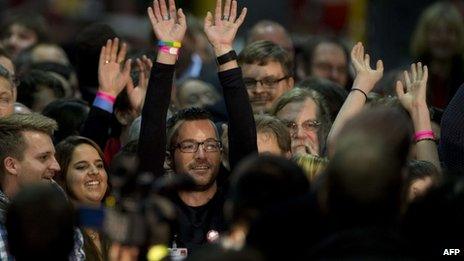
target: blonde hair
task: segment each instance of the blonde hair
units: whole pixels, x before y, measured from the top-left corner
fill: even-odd
[[[455,6],[451,3],[443,1],[444,2],[438,2],[430,6],[422,13],[412,37],[411,46],[411,52],[414,57],[420,57],[427,53],[428,46],[427,45],[427,40],[428,30],[432,25],[443,22],[450,26],[455,33],[456,31],[457,43],[456,53],[461,55],[464,51],[464,24],[462,16]]]
[[[321,157],[314,155],[304,154],[300,154],[293,157],[293,161],[297,163],[297,165],[301,167],[309,180],[314,181],[317,176],[323,171],[324,171],[327,166],[329,162],[327,158]]]

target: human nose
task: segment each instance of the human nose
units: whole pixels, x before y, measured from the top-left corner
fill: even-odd
[[[298,125],[297,124],[294,128],[293,132],[293,136],[297,138],[303,138],[305,137],[305,133],[303,129],[303,128]]]
[[[94,175],[98,174],[99,172],[99,171],[98,167],[92,164],[90,167],[90,169],[89,174]]]
[[[55,172],[57,172],[61,170],[61,169],[58,162],[57,161],[55,157],[53,157],[53,160],[50,166],[50,169],[54,171]]]
[[[266,88],[265,88],[263,83],[261,81],[257,81],[255,86],[254,91],[257,93],[261,93],[266,91]]]
[[[198,158],[204,158],[206,154],[205,155],[204,143],[203,145],[202,143],[198,145],[198,148],[196,152],[195,153],[195,157]]]
[[[6,38],[6,43],[10,45],[11,46],[15,46],[17,43],[18,42],[18,38],[15,34],[11,34],[10,36]]]

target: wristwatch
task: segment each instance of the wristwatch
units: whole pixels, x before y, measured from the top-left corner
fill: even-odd
[[[226,63],[237,59],[237,55],[235,51],[233,50],[231,50],[231,51],[216,58],[217,62],[218,65],[222,65]]]

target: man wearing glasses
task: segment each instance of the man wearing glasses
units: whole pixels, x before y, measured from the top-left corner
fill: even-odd
[[[258,41],[248,45],[240,54],[238,59],[239,63],[242,68],[244,81],[253,110],[255,114],[269,111],[274,101],[278,99],[281,95],[292,88],[294,84],[294,80],[292,76],[293,68],[293,62],[289,53],[278,45],[269,41]]]
[[[291,149],[292,155],[301,154],[309,154],[321,156],[325,156],[326,139],[331,124],[329,110],[324,100],[320,94],[313,90],[308,90],[299,88],[295,88],[280,97],[273,106],[271,113],[284,122],[290,132],[291,140]]]

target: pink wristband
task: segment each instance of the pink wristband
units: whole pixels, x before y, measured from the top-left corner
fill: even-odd
[[[102,99],[106,100],[114,104],[116,100],[116,97],[110,95],[100,91],[98,91],[96,95],[97,96]]]
[[[174,55],[178,55],[179,49],[179,48],[167,46],[161,46],[159,49],[159,51],[170,54]]]
[[[435,139],[435,138],[434,134],[432,130],[425,130],[423,131],[419,131],[415,133],[415,138],[414,138],[416,142],[423,139]]]

